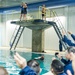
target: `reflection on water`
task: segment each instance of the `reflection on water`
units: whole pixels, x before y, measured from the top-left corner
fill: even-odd
[[[19,75],[20,70],[21,70],[16,64],[13,58],[14,53],[6,50],[0,50],[0,66],[2,66],[6,68],[10,75]],[[40,63],[40,67],[42,68],[42,72],[39,74],[41,75],[49,71],[50,69],[50,65],[52,56],[50,55],[44,54],[44,58],[45,57],[44,61],[38,60],[36,61]],[[35,59],[33,58],[38,57],[42,55],[43,54],[37,54],[29,52],[18,52],[19,54],[25,58],[26,58],[27,61],[31,59]]]
[[[2,66],[6,68],[10,75],[20,75],[18,74],[20,70],[20,69],[16,64],[12,56],[10,56],[10,52],[8,51],[0,50],[0,66]]]

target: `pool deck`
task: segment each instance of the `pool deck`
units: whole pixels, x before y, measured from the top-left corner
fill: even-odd
[[[41,52],[44,53],[42,54],[47,54],[54,55],[56,51],[57,52],[58,52],[62,55],[66,54],[65,53],[65,51],[61,52],[58,51],[60,50],[45,50],[46,53]],[[16,51],[27,52],[31,52],[31,49],[29,48],[16,48]],[[0,47],[0,50],[9,50],[9,47]],[[40,53],[40,52],[36,52],[39,53]]]

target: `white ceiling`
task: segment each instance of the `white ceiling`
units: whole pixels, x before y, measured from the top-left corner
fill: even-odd
[[[2,7],[6,7],[19,5],[22,3],[20,2],[32,3],[44,1],[46,0],[0,0],[0,9]]]

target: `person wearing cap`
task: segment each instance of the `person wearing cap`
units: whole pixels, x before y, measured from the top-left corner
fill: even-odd
[[[17,65],[22,69],[19,74],[22,75],[39,75],[40,71],[40,67],[38,62],[35,60],[30,60],[27,62],[25,58],[21,57],[17,52],[14,56],[14,58],[16,62]]]
[[[51,72],[55,75],[66,75],[68,74],[64,73],[64,66],[62,62],[56,59],[54,59],[51,64]]]

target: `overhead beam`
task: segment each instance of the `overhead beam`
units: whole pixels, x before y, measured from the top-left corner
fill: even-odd
[[[44,4],[47,6],[45,7],[50,7],[63,6],[70,6],[75,5],[75,0],[48,0],[46,1],[34,3],[32,3],[28,4],[28,9],[31,10],[37,10],[39,7],[40,6]],[[20,11],[20,5],[18,5],[16,6],[4,7],[0,8],[0,12],[3,12],[9,10],[13,10]]]

